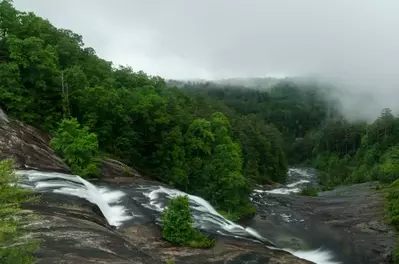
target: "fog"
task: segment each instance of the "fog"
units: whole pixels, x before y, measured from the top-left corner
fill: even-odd
[[[299,1],[283,0],[220,0],[216,1],[206,0],[197,1],[179,0],[83,0],[14,0],[15,6],[22,10],[30,10],[48,19],[56,26],[70,29],[84,36],[86,45],[94,47],[99,55],[117,64],[130,65],[136,70],[143,70],[150,74],[177,79],[216,79],[233,77],[274,76],[315,76],[335,83],[346,95],[339,95],[348,114],[351,118],[376,116],[383,107],[391,107],[395,112],[399,111],[399,104],[395,102],[399,96],[399,75],[397,71],[399,60],[399,2],[394,0],[303,0]],[[362,95],[367,92],[372,100],[365,100]]]

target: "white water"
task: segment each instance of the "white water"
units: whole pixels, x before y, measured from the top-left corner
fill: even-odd
[[[61,193],[67,195],[71,195],[83,198],[98,206],[109,224],[115,226],[120,226],[125,221],[132,219],[134,215],[128,215],[125,208],[123,206],[115,205],[110,205],[113,203],[117,203],[125,194],[118,190],[114,191],[104,188],[99,189],[94,185],[78,176],[59,173],[44,172],[29,170],[25,171],[18,171],[15,173],[23,179],[27,180],[21,186],[21,187],[33,189],[39,191],[51,191],[55,193]]]
[[[302,189],[304,184],[310,183],[311,175],[306,170],[298,168],[289,168],[288,173],[289,177],[295,174],[299,175],[301,179],[286,185],[280,188],[269,190],[259,189],[255,189],[253,195],[257,195],[262,198],[262,193],[269,194],[275,194],[286,195],[295,193],[299,193]],[[320,249],[311,250],[307,251],[301,250],[296,251],[291,249],[282,249],[300,258],[313,262],[317,264],[340,264],[341,262],[334,261],[334,257],[331,251],[319,248]],[[291,222],[290,215],[281,214],[283,221],[287,222]]]
[[[303,169],[297,168],[289,168],[288,170],[288,174],[296,173],[300,175],[305,178],[307,178],[311,177],[311,175],[307,173],[307,171]]]
[[[298,181],[287,185],[288,188],[292,188],[296,186],[302,184],[311,182],[308,180],[300,180]]]
[[[270,190],[264,190],[258,189],[254,190],[254,192],[261,193],[280,194],[285,195],[293,193],[299,193],[302,189],[296,186],[299,186],[310,182],[311,181],[307,179],[311,177],[305,170],[297,168],[291,168],[287,171],[289,176],[295,173],[306,179],[301,179],[295,182],[285,185],[284,187]]]
[[[1,108],[0,109],[0,120],[5,121],[7,124],[9,121],[7,116]]]
[[[177,196],[188,196],[190,202],[191,208],[194,212],[193,216],[196,221],[198,226],[202,228],[206,229],[210,223],[217,226],[221,229],[231,234],[231,233],[242,236],[243,235],[251,236],[259,240],[264,241],[269,241],[265,238],[264,238],[254,230],[250,228],[245,228],[233,222],[226,219],[215,210],[207,201],[200,197],[188,194],[175,189],[166,188],[159,185],[157,188],[143,194],[149,198],[149,204],[153,209],[161,212],[165,209],[167,205],[159,202],[160,195],[165,194],[169,200]],[[142,206],[146,206],[145,204]]]
[[[267,241],[269,240],[263,237],[255,230],[249,227],[245,228],[226,219],[217,212],[207,201],[200,197],[191,195],[180,191],[159,186],[159,187],[145,194],[149,199],[149,203],[152,208],[161,212],[166,208],[158,199],[161,194],[166,194],[169,199],[180,195],[187,195],[191,204],[198,205],[191,208],[202,212],[205,214],[211,214],[210,218],[202,214],[199,220],[194,212],[194,217],[196,221],[206,220],[217,224],[224,232],[218,232],[224,234],[229,233],[227,234],[235,233],[239,235],[244,231],[249,235],[261,241]],[[330,251],[319,249],[307,251],[296,251],[289,249],[282,249],[300,258],[308,260],[318,264],[340,264],[340,262],[333,261],[333,256]],[[273,249],[278,249],[273,247],[267,247]],[[203,227],[205,226],[201,225],[199,226]]]
[[[90,197],[96,205],[97,204],[107,220],[109,224],[116,226],[122,225],[122,222],[128,220],[132,218],[132,216],[127,215],[123,214],[126,212],[122,206],[111,206],[107,203],[118,198],[118,194],[121,192],[105,195],[98,190],[94,185],[78,176],[79,179],[87,189]],[[108,201],[105,199],[108,198]]]
[[[284,194],[297,193],[301,191],[301,189],[299,188],[280,188],[276,189],[270,190],[265,190],[264,193],[279,194]]]
[[[49,173],[30,170],[25,171],[16,171],[23,181],[22,186],[39,191],[48,191],[81,197],[97,205],[110,225],[118,226],[133,218],[133,213],[127,214],[126,207],[115,205],[126,194],[119,190],[112,190],[105,188],[99,188],[78,176],[56,173]],[[143,206],[159,212],[161,212],[166,208],[168,200],[179,195],[187,195],[190,201],[190,206],[193,212],[193,217],[199,227],[205,229],[209,228],[221,234],[230,236],[252,238],[258,241],[269,241],[252,228],[245,228],[226,219],[215,210],[207,201],[200,197],[192,195],[173,189],[157,186],[152,186],[148,187],[142,186],[142,193],[148,200],[142,204]],[[319,264],[340,264],[332,261],[332,254],[328,251],[319,249],[310,251],[295,251],[288,249],[282,249],[296,256],[313,262]],[[162,200],[162,195],[166,196],[167,200]],[[273,247],[268,247],[271,249],[278,249]]]
[[[331,252],[327,250],[318,249],[309,251],[294,251],[290,249],[283,249],[286,251],[300,258],[313,262],[317,264],[340,264],[340,262],[333,261],[333,256]]]

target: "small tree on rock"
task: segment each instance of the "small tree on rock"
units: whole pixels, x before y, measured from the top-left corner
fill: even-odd
[[[181,245],[188,245],[194,247],[209,247],[215,244],[215,240],[210,240],[209,238],[193,228],[194,221],[191,216],[189,205],[189,200],[187,196],[177,196],[171,200],[167,209],[163,213],[162,217],[163,221],[162,234],[165,239],[170,242]]]

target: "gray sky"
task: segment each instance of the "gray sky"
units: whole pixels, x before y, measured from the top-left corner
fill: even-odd
[[[56,26],[70,29],[82,35],[86,44],[95,48],[99,55],[117,64],[130,65],[136,70],[141,70],[167,78],[199,78],[214,79],[232,77],[317,74],[343,83],[352,91],[369,91],[394,109],[397,104],[392,96],[399,98],[399,1],[395,0],[212,0],[42,0],[14,0],[15,6],[21,10],[32,10],[37,14],[48,19]]]

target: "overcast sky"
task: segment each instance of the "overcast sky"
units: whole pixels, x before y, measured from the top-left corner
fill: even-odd
[[[21,10],[30,10],[41,16],[49,19],[55,26],[70,29],[82,35],[86,44],[94,48],[99,55],[117,64],[130,65],[135,69],[169,78],[199,78],[214,79],[230,77],[302,75],[316,74],[342,81],[354,90],[368,90],[394,105],[393,95],[399,95],[399,0],[221,0],[40,0],[14,0],[15,6]]]

